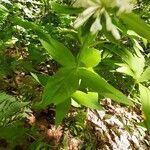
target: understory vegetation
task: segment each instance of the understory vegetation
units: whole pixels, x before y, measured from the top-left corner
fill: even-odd
[[[0,0],[0,104],[0,150],[87,150],[123,150],[136,149],[143,150],[150,149],[150,57],[150,2],[147,0],[47,0]]]

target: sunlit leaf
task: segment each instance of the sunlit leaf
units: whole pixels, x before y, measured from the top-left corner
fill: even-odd
[[[94,67],[98,65],[101,60],[101,52],[99,50],[92,48],[86,48],[82,50],[80,57],[80,61],[87,67]]]
[[[79,69],[79,73],[81,77],[81,78],[87,86],[88,87],[92,89],[105,97],[111,98],[116,101],[120,103],[131,105],[132,103],[127,97],[118,90],[116,89],[108,83],[101,77],[96,73],[87,69],[81,68]]]
[[[72,96],[75,101],[84,106],[94,109],[99,109],[97,110],[101,109],[102,109],[102,108],[99,102],[98,101],[98,93],[92,92],[85,93],[81,91],[76,91]]]
[[[133,13],[127,14],[128,13],[123,13],[120,17],[128,27],[130,29],[134,31],[141,36],[149,40],[150,42],[150,26],[145,23],[140,17],[139,19],[139,16]]]
[[[7,17],[8,13],[8,9],[2,5],[0,3],[0,23]]]
[[[139,85],[140,95],[142,106],[142,107],[145,117],[146,122],[148,122],[150,126],[150,109],[149,110],[150,106],[150,90],[146,87],[140,84]]]
[[[0,3],[0,12],[3,11],[4,12],[8,12],[8,9],[2,5]]]
[[[124,48],[121,50],[116,51],[116,47],[113,47],[107,46],[109,49],[110,50],[114,52],[115,53],[120,56],[123,62],[124,63],[116,63],[116,65],[123,67],[118,69],[118,72],[121,72],[131,76],[138,82],[140,77],[144,70],[145,64],[145,59],[144,57],[137,47],[133,47],[135,48],[135,52],[133,52],[133,53],[129,51],[130,50]]]
[[[142,82],[150,80],[150,66],[146,68],[146,69],[141,76],[142,77],[138,80],[141,82]]]
[[[130,76],[134,77],[134,74],[129,65],[124,63],[117,63],[115,64],[122,67],[117,68],[116,71],[122,73],[124,73]]]

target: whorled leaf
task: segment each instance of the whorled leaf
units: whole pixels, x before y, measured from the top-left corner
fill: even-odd
[[[122,63],[116,63],[116,65],[121,66],[115,70],[118,72],[123,73],[130,76],[134,77],[134,74],[130,67],[129,68],[128,64]]]
[[[77,90],[79,83],[79,78],[77,73],[75,69],[71,68],[62,68],[53,76],[49,79],[46,86],[45,85],[42,101],[37,104],[37,107],[42,108],[46,107],[47,106],[52,103],[55,103],[53,104],[57,105],[63,102],[67,99]]]
[[[72,98],[78,103],[84,106],[88,107],[92,109],[98,109],[98,110],[102,109],[102,107],[98,101],[98,93],[94,92],[91,92],[85,93],[81,91],[76,91],[76,92],[72,94]]]
[[[93,71],[83,68],[80,68],[79,70],[79,74],[81,78],[87,86],[89,88],[90,88],[96,92],[100,93],[99,94],[112,99],[117,102],[129,105],[132,105],[132,102],[123,94],[118,90],[116,89],[108,83],[107,82],[107,81],[103,79],[103,78]]]
[[[106,46],[106,48],[118,55],[121,59],[122,59],[123,63],[116,63],[116,65],[121,66],[121,67],[116,70],[119,72],[121,72],[126,74],[132,76],[135,81],[138,82],[140,78],[142,73],[143,73],[145,65],[145,59],[144,57],[140,51],[136,46],[134,46],[135,50],[135,52],[131,52],[127,49],[123,47],[122,46],[122,51],[121,49],[117,50],[115,49],[118,47],[114,46],[108,46],[110,45]]]
[[[42,39],[40,40],[43,46],[52,57],[55,60],[61,64],[61,65],[66,66],[72,66],[76,64],[75,62],[75,58],[67,48],[61,43],[49,37],[49,42],[42,40]]]
[[[87,67],[94,67],[98,65],[101,60],[101,52],[98,50],[94,48],[87,48],[83,49],[80,55],[80,62],[82,63]]]

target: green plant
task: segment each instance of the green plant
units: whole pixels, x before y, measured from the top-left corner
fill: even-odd
[[[13,1],[3,0],[0,4],[0,64],[1,68],[0,73],[0,78],[7,78],[11,77],[13,81],[13,88],[17,91],[15,96],[21,95],[25,99],[29,101],[33,110],[40,109],[46,109],[49,105],[54,104],[56,109],[55,124],[59,125],[72,106],[73,100],[79,104],[92,109],[102,109],[101,103],[101,99],[106,98],[110,98],[116,102],[132,107],[135,103],[142,105],[142,109],[145,117],[144,122],[149,129],[150,118],[149,113],[150,102],[149,104],[150,95],[149,84],[150,76],[149,56],[145,50],[150,41],[150,26],[143,21],[136,13],[131,11],[134,9],[135,1],[131,0],[111,0],[91,0],[61,1],[48,1],[44,0],[38,1]],[[17,126],[23,129],[23,125],[14,121],[23,117],[28,102],[22,102],[16,98],[0,92],[0,118],[2,125],[5,129],[1,137],[6,138],[10,143],[12,135],[17,133]],[[16,74],[21,74],[31,76],[41,85],[38,92],[32,95],[34,88],[25,88],[34,86],[28,79],[20,89],[16,82]],[[47,71],[49,66],[55,64],[55,69],[50,72]],[[10,136],[6,133],[7,129],[15,131]],[[42,141],[35,142],[35,147],[43,145]],[[115,82],[121,82],[127,80],[127,84],[122,83],[123,87],[117,86],[120,84]],[[40,69],[43,64],[48,67],[42,72]],[[39,94],[43,89],[42,100],[40,99]],[[14,51],[14,55],[7,53]],[[26,132],[24,129],[20,136]],[[33,95],[37,96],[36,102]],[[15,91],[11,90],[8,92],[12,93]],[[12,125],[7,126],[11,121]],[[122,75],[118,73],[123,73]],[[114,85],[113,87],[110,83]],[[21,88],[24,92],[20,90]]]
[[[79,89],[83,82],[85,86],[85,91],[92,91],[97,92],[105,97],[108,97],[118,102],[131,105],[133,103],[129,100],[119,91],[110,85],[94,71],[93,67],[94,67],[99,63],[101,58],[99,50],[94,49],[90,46],[92,42],[95,42],[96,34],[98,30],[91,34],[86,23],[84,28],[87,30],[82,31],[81,27],[78,37],[80,41],[80,47],[79,52],[75,58],[68,48],[61,43],[54,39],[49,35],[45,32],[44,32],[42,28],[32,23],[27,22],[22,20],[18,18],[13,18],[14,22],[27,29],[31,29],[35,31],[39,38],[44,48],[46,49],[50,56],[59,63],[62,67],[57,73],[48,80],[47,84],[44,89],[43,100],[37,105],[41,108],[44,108],[53,102],[57,106],[61,105],[62,106],[67,104],[70,105],[69,101],[73,98],[77,101],[86,106],[94,107],[90,104],[85,104],[84,99],[82,98],[89,96],[84,93],[75,91]],[[124,23],[128,25],[130,30],[131,29],[136,32],[141,36],[150,40],[149,35],[150,27],[147,25],[137,16],[133,14],[127,14],[120,12],[119,14]],[[65,13],[69,13],[75,9],[70,7],[66,10],[67,6],[58,5],[54,3],[52,6],[56,11]],[[130,62],[133,60],[130,52],[126,50],[122,55],[122,59],[129,64],[134,66],[135,62]],[[139,78],[143,71],[143,64],[140,59],[140,63],[141,72],[138,68],[137,72],[134,67],[132,70],[137,74],[133,75],[137,77],[134,78]],[[90,16],[87,17],[82,14],[82,18],[86,18],[84,22],[81,22],[81,15],[75,23],[80,22],[80,27]],[[109,32],[107,23],[108,24],[110,17],[108,17],[106,13],[103,12],[106,18],[106,27]],[[119,33],[116,29],[112,28],[112,32],[113,36],[115,36],[113,32]],[[65,114],[61,112],[62,116],[60,115],[55,115],[63,118]],[[139,24],[134,25],[138,19]],[[137,60],[141,58],[133,56]],[[140,55],[142,60],[144,61],[142,55]],[[98,8],[102,9],[101,4]],[[61,119],[56,119],[57,120],[63,120]],[[115,27],[113,24],[111,26]],[[93,99],[88,99],[89,101]],[[120,8],[124,6],[120,6]]]

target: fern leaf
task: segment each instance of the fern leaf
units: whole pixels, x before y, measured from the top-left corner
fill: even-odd
[[[27,102],[22,102],[16,99],[16,98],[5,93],[2,93],[1,91],[0,96],[0,126],[6,125],[7,124],[20,117],[21,117],[21,116],[23,113],[25,106],[29,103]]]

